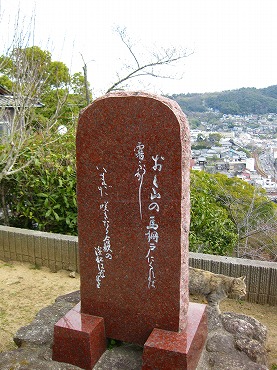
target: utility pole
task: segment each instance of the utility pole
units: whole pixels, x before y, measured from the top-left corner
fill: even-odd
[[[85,63],[83,67],[84,75],[85,89],[86,97],[86,101],[89,106],[90,103],[90,99],[88,86],[87,73],[87,66]]]
[[[87,105],[89,105],[91,101],[90,100],[90,94],[88,85],[87,70],[87,62],[86,64],[82,54],[80,53],[81,56],[84,64],[83,69],[84,75],[84,79],[85,89],[86,99]]]

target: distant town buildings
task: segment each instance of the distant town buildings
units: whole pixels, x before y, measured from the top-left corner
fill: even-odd
[[[191,167],[195,170],[202,170],[211,173],[223,173],[230,177],[236,176],[255,186],[260,186],[264,188],[272,198],[277,197],[277,114],[239,116],[223,115],[213,123],[201,122],[201,129],[191,129],[192,153]],[[215,143],[210,140],[217,136],[221,138]]]

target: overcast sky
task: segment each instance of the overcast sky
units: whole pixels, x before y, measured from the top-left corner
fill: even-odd
[[[277,84],[277,0],[139,0],[7,0],[0,0],[1,23],[0,28],[0,45],[6,45],[13,32],[14,20],[20,8],[21,24],[27,25],[32,13],[35,14],[35,31],[34,44],[50,51],[54,60],[61,60],[74,72],[82,71],[82,54],[88,68],[88,79],[97,97],[116,81],[116,73],[121,71],[123,64],[132,61],[114,29],[118,27],[126,27],[128,34],[134,43],[137,56],[142,59],[151,51],[169,47],[184,48],[193,53],[182,62],[166,72],[183,74],[183,78],[179,80],[155,79],[150,87],[140,81],[131,85],[130,89],[143,89],[164,94],[220,91],[245,87],[254,87],[259,88]]]

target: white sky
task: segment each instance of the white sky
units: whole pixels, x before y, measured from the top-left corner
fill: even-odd
[[[22,23],[27,24],[32,14],[35,13],[35,35],[34,44],[51,51],[53,60],[61,60],[74,72],[81,72],[83,64],[80,52],[87,63],[89,83],[98,97],[116,80],[116,76],[125,61],[129,62],[126,50],[113,29],[118,26],[127,28],[127,32],[136,45],[138,55],[142,57],[149,50],[154,50],[160,47],[183,47],[195,52],[169,72],[172,73],[179,72],[184,74],[182,80],[172,80],[158,79],[152,80],[152,86],[147,90],[164,94],[220,91],[244,87],[254,87],[259,88],[277,84],[277,0],[118,0],[0,0],[0,13],[2,14],[0,28],[0,52],[3,44],[7,45],[13,29],[15,15],[20,8],[20,17],[26,17]],[[130,89],[146,89],[145,85],[138,82],[131,85]]]

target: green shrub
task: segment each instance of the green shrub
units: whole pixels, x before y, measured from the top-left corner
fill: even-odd
[[[237,242],[237,237],[234,225],[230,219],[225,208],[220,205],[216,200],[211,188],[211,176],[203,172],[193,172],[191,174],[191,219],[189,241],[189,245],[190,251],[220,255],[226,255],[231,254]]]
[[[41,150],[40,156],[26,168],[15,174],[9,182],[8,197],[8,201],[11,212],[10,224],[13,226],[51,232],[75,235],[77,234],[77,215],[76,192],[75,145],[75,130],[71,129],[66,135],[57,137],[55,141]],[[31,148],[26,155],[29,156],[33,155]]]

